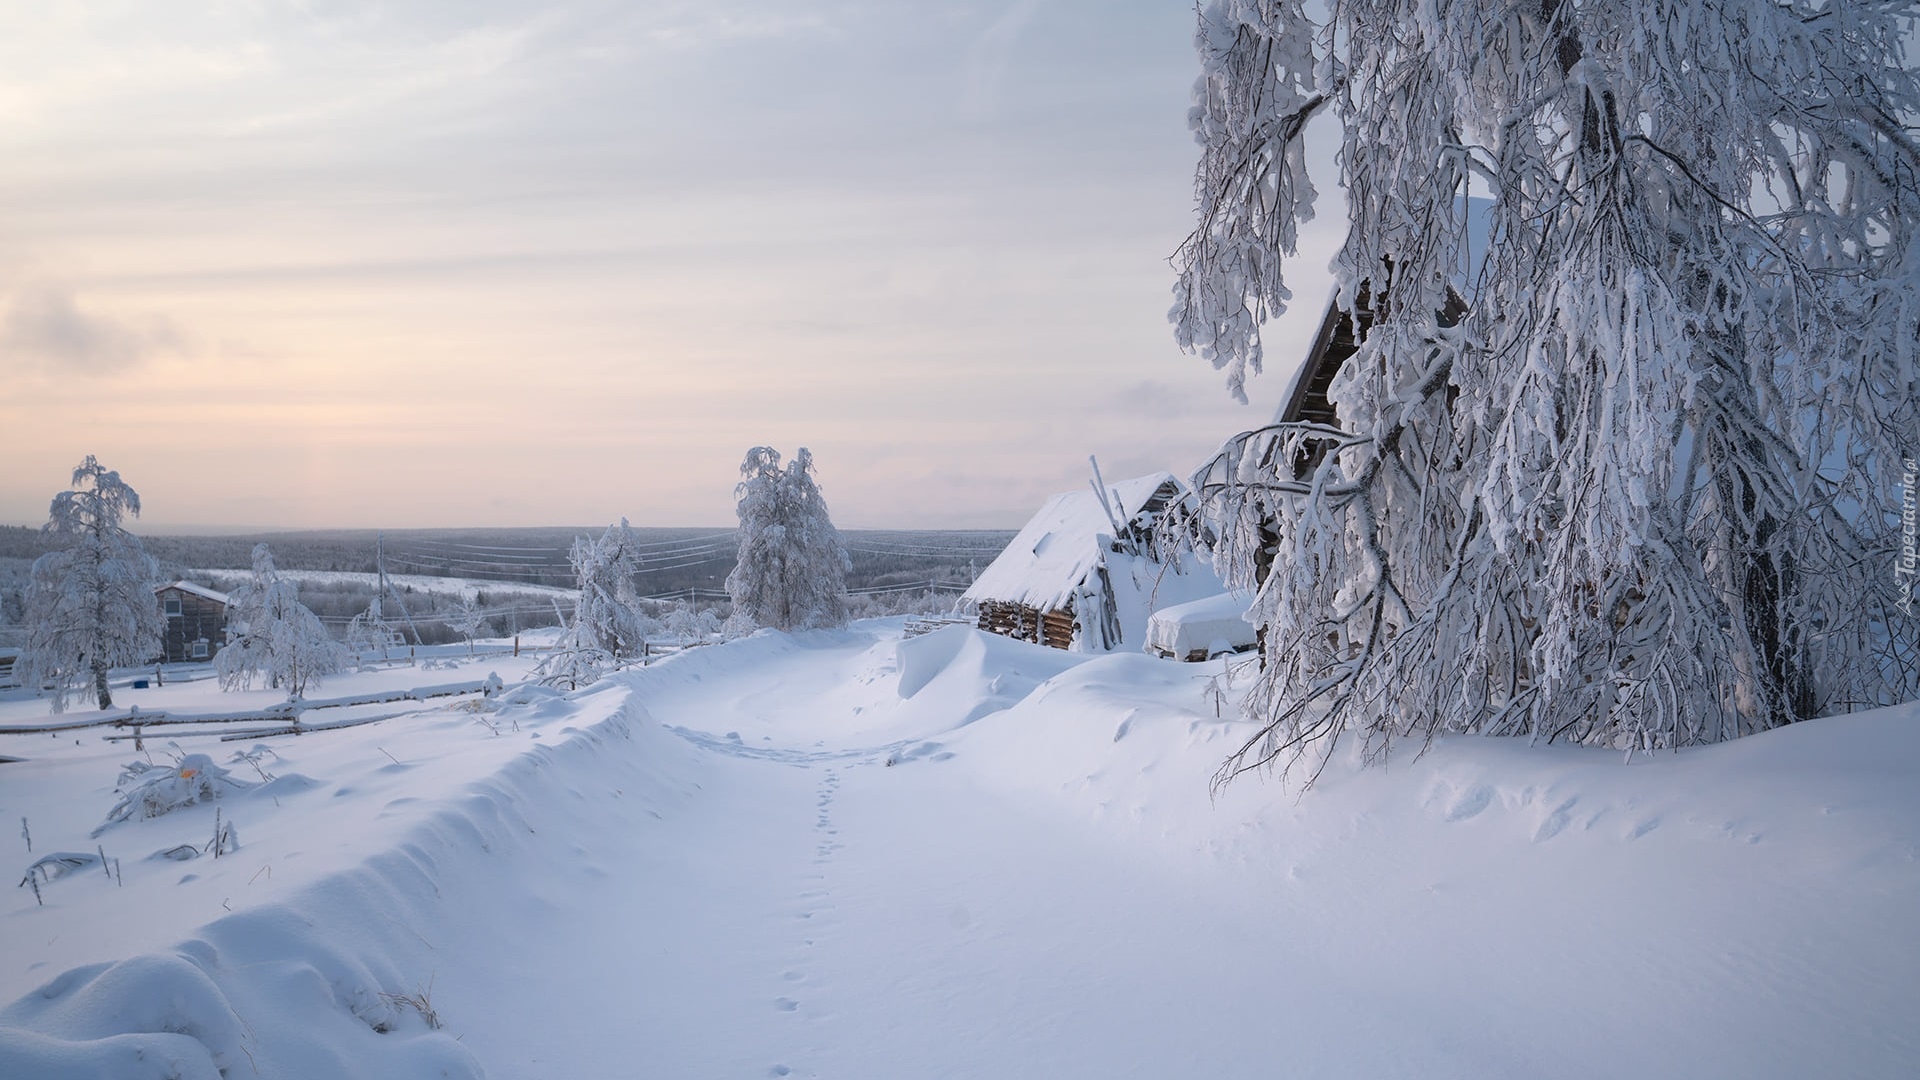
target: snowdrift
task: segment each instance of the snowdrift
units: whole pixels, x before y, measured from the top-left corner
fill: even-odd
[[[1079,656],[956,627],[902,642],[886,619],[842,631],[763,635],[689,652],[574,695],[513,690],[484,725],[446,709],[411,720],[281,741],[275,779],[216,801],[241,827],[239,852],[220,859],[135,859],[208,827],[213,807],[194,805],[105,833],[126,885],[88,867],[46,885],[46,908],[18,889],[0,919],[20,953],[1,971],[0,1076],[798,1076],[1323,1076],[1522,1077],[1902,1075],[1918,1059],[1920,854],[1920,705],[1804,724],[1733,743],[1652,757],[1463,737],[1369,770],[1338,754],[1311,792],[1252,776],[1210,793],[1214,768],[1251,730],[1236,717],[1234,669],[1127,654]],[[10,815],[24,791],[47,847],[98,818],[108,792],[49,762],[0,797]]]
[[[289,773],[221,803],[226,814],[246,821],[281,810],[281,819],[220,863],[203,854],[181,864],[155,857],[121,866],[127,887],[79,897],[65,881],[47,887],[49,907],[37,907],[31,896],[6,914],[10,939],[50,930],[85,938],[115,919],[93,900],[119,901],[119,914],[177,927],[207,895],[201,875],[220,878],[217,892],[246,890],[303,855],[308,832],[351,834],[349,849],[291,895],[216,918],[167,950],[74,967],[0,1010],[0,1077],[208,1077],[255,1075],[317,1079],[347,1076],[482,1077],[487,1070],[435,1016],[436,927],[446,924],[450,909],[514,885],[510,865],[541,844],[566,844],[564,835],[541,836],[546,809],[573,796],[582,782],[622,785],[650,807],[669,800],[700,767],[689,746],[663,733],[621,687],[567,698],[535,690],[499,711],[494,722],[523,732],[492,775],[420,798],[378,781],[406,776],[415,767],[395,761],[335,784]],[[107,846],[145,836],[186,835],[183,811],[106,834]],[[379,740],[404,752],[409,742],[389,730]],[[233,897],[215,901],[213,910],[234,909]]]

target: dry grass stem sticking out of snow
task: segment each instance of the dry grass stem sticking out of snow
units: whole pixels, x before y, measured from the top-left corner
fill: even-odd
[[[381,992],[380,996],[383,1001],[396,1008],[403,1007],[410,1008],[418,1014],[431,1030],[441,1030],[444,1026],[431,1001],[432,983],[431,978],[427,987],[412,994]]]

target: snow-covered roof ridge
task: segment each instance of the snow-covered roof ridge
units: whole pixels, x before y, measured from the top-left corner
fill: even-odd
[[[964,594],[963,601],[993,600],[1019,603],[1042,611],[1062,609],[1103,555],[1098,537],[1113,533],[1113,525],[1091,487],[1052,496]],[[1173,498],[1184,489],[1171,472],[1160,472],[1107,485],[1108,497],[1123,526],[1139,517],[1170,484]]]
[[[169,589],[174,589],[225,605],[231,603],[228,594],[184,580],[176,580],[155,587],[155,593]]]

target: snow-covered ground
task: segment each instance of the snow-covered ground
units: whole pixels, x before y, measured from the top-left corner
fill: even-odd
[[[0,901],[0,1077],[806,1077],[1873,1077],[1914,1075],[1920,1048],[1920,707],[1809,723],[1721,747],[1650,757],[1459,738],[1380,770],[1337,761],[1309,793],[1247,778],[1209,799],[1209,774],[1249,728],[1217,713],[1205,678],[1222,670],[1131,655],[1080,657],[954,627],[902,642],[896,619],[836,632],[772,634],[690,651],[567,696],[522,687],[484,702],[468,696],[368,726],[263,741],[273,752],[226,765],[252,788],[99,834],[121,764],[140,756],[99,729],[1,737],[0,824],[27,819],[34,845],[11,839],[19,870],[48,851],[105,852],[120,877],[91,866]],[[434,671],[401,668],[331,680],[314,697],[525,673],[529,659],[493,656]],[[238,708],[254,699],[198,683],[125,693],[144,709]],[[216,810],[237,829],[238,851],[175,862],[152,854],[212,837]],[[0,727],[44,720],[45,704],[0,699]],[[251,743],[179,740],[221,762]]]
[[[395,573],[387,576],[395,588],[465,599],[483,592],[548,596],[569,600],[578,599],[578,589],[529,583],[432,575]],[[379,575],[367,572],[278,569],[278,576],[307,585],[328,586],[350,584],[373,588],[379,584]],[[215,581],[222,588],[235,588],[250,577],[250,570],[198,568],[188,571],[193,577]]]

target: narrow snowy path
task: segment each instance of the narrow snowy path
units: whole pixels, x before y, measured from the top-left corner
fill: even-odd
[[[808,661],[732,672],[726,699],[667,680],[646,707],[678,743],[635,784],[671,779],[680,789],[641,797],[617,786],[638,763],[614,759],[566,805],[522,807],[532,829],[570,839],[531,846],[515,859],[516,889],[454,904],[434,999],[495,1077],[875,1077],[1255,1075],[1275,1010],[1311,1014],[1333,978],[1299,971],[1283,985],[1318,987],[1312,998],[1286,999],[1271,978],[1270,955],[1249,956],[1244,943],[1257,929],[1230,912],[1197,910],[1201,892],[1159,863],[1093,844],[1084,830],[981,789],[967,771],[926,759],[886,763],[916,741],[889,724],[848,732],[856,708],[823,696],[858,679],[873,642],[853,639]],[[445,888],[487,889],[487,870]],[[804,671],[818,674],[818,686],[794,685]],[[1218,1010],[1222,998],[1240,1001],[1240,1012]],[[562,883],[595,880],[589,892]]]
[[[1455,1009],[1460,1026],[1351,1045],[1355,1003],[1391,1006],[1394,993],[1356,987],[1324,961],[1324,942],[1294,939],[1269,905],[1211,860],[1129,848],[1052,808],[983,783],[976,764],[931,750],[962,717],[888,713],[899,702],[886,645],[853,635],[798,662],[730,665],[722,693],[696,679],[661,679],[638,692],[660,730],[628,760],[609,755],[599,791],[577,787],[568,805],[520,807],[540,833],[564,835],[515,855],[515,889],[456,905],[434,997],[497,1080],[631,1077],[1270,1077],[1276,1039],[1293,1061],[1339,1061],[1354,1075],[1528,1075],[1496,1040],[1461,1037],[1473,1007]],[[864,704],[846,698],[847,686],[877,687]],[[499,872],[482,870],[466,887],[485,890]],[[674,788],[634,799],[632,785]]]
[[[576,819],[537,807],[534,827],[595,839],[547,848],[556,866],[523,866],[524,892],[479,898],[445,931],[454,939],[495,945],[451,950],[434,995],[494,1077],[743,1076],[870,1077],[1259,1075],[1257,1045],[1276,1010],[1314,1012],[1313,1000],[1288,999],[1283,986],[1331,987],[1331,973],[1299,970],[1276,986],[1268,954],[1250,955],[1244,944],[1259,928],[1195,906],[1202,899],[1153,861],[1131,862],[1068,828],[984,794],[958,770],[884,766],[886,753],[730,753],[713,740],[688,736],[703,761],[700,783],[658,818],[639,802],[581,798]],[[579,879],[582,862],[599,885],[583,895],[542,883]],[[1216,1010],[1224,996],[1244,1005],[1240,1015]],[[465,993],[462,986],[491,987],[492,997]],[[515,981],[488,972],[522,971]]]

